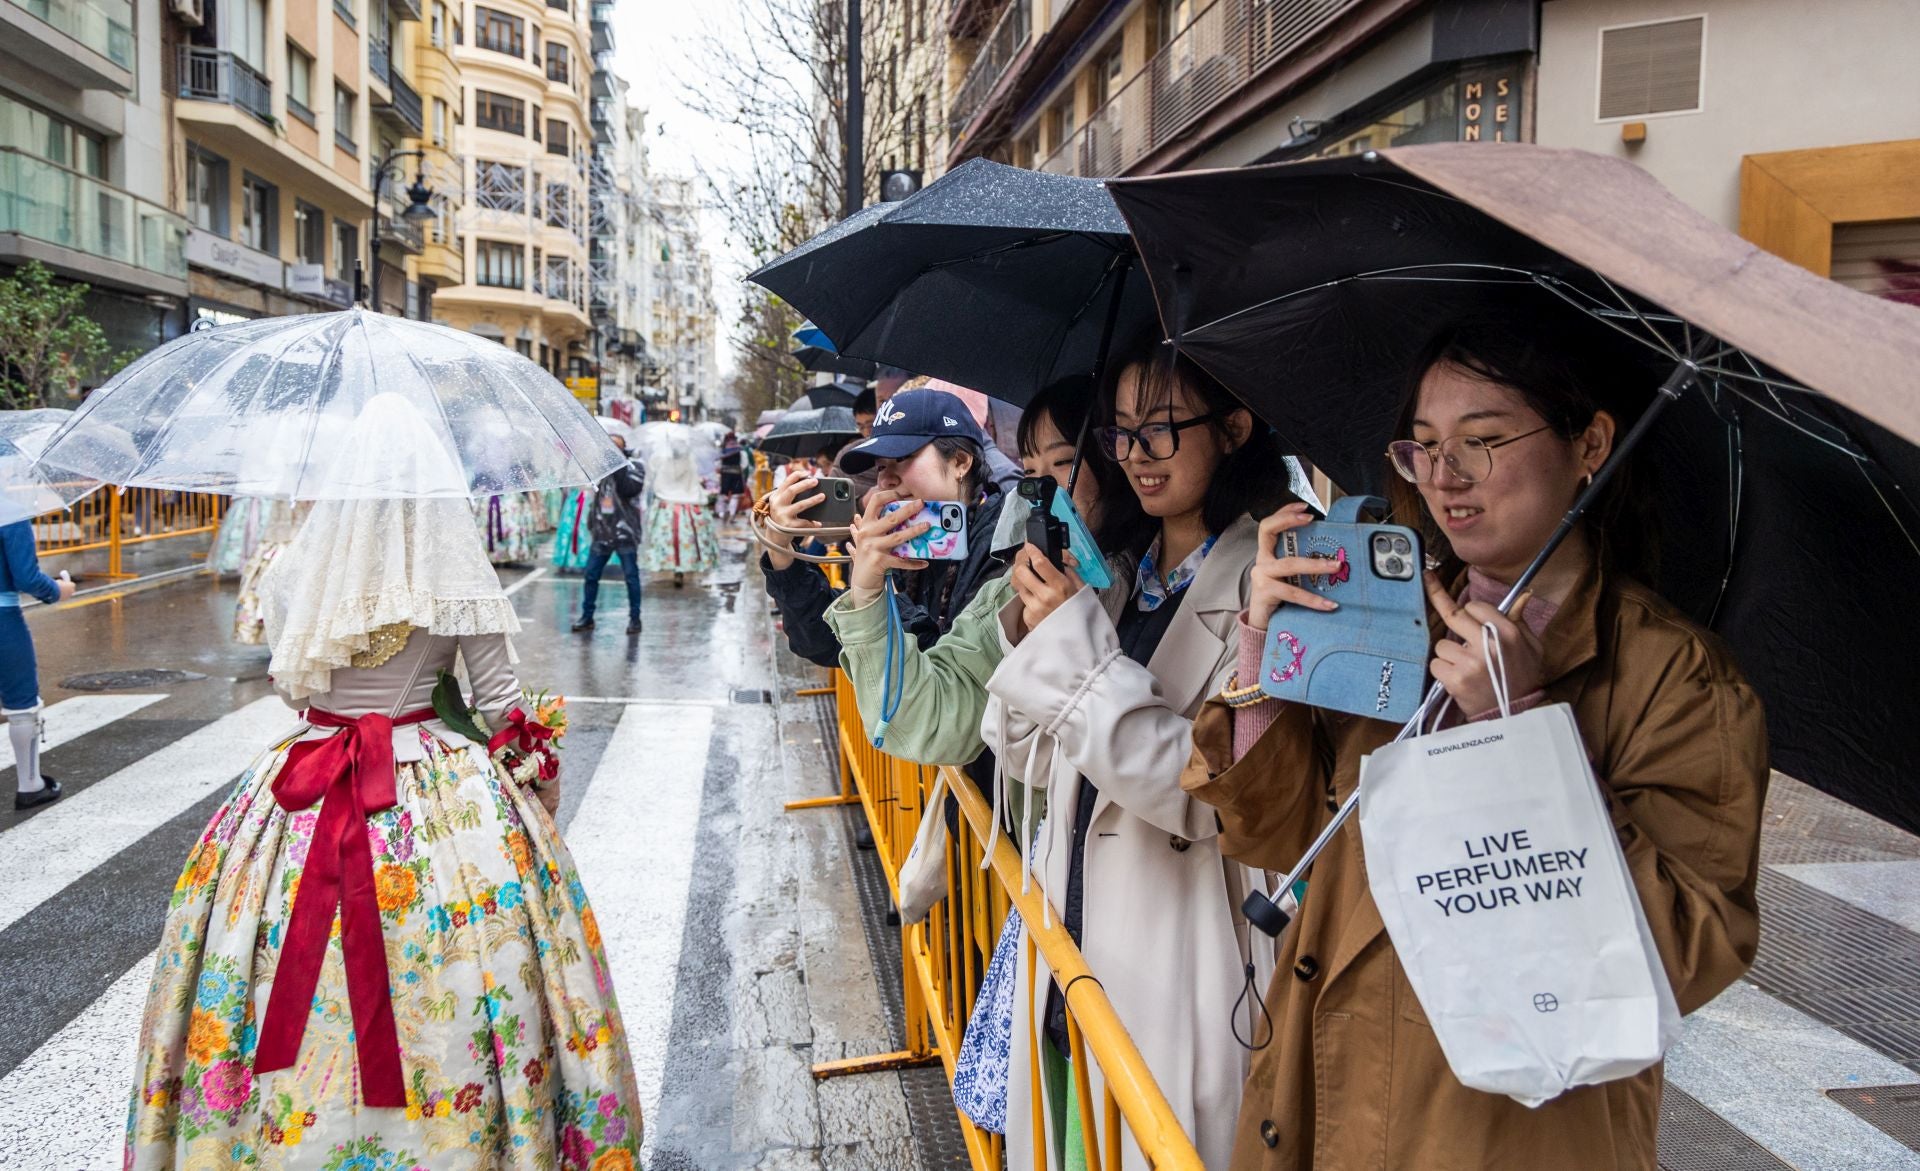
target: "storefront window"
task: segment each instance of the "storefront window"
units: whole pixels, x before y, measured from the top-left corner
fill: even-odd
[[[1519,117],[1522,68],[1517,62],[1479,66],[1448,76],[1420,93],[1356,124],[1349,120],[1296,157],[1340,157],[1383,148],[1447,141],[1517,141],[1522,137]]]

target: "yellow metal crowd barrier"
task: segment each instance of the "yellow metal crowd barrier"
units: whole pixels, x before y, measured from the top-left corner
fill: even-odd
[[[950,769],[947,786],[958,801],[960,815],[949,845],[946,893],[922,923],[901,926],[906,1049],[901,1052],[823,1064],[814,1069],[819,1078],[941,1062],[951,1083],[963,1034],[1009,910],[1018,910],[1027,929],[1020,958],[1035,985],[1046,971],[1065,991],[1074,1082],[1071,1108],[1078,1111],[1086,1168],[1120,1168],[1123,1123],[1153,1167],[1162,1171],[1200,1171],[1201,1160],[1099,983],[1061,923],[1043,927],[1039,887],[1022,894],[1020,860],[1007,834],[999,834],[987,869],[981,865],[992,829],[994,812],[969,778]],[[791,803],[789,809],[860,803],[897,906],[899,873],[924,816],[944,816],[943,810],[924,808],[937,778],[935,768],[903,761],[874,748],[866,737],[851,684],[843,672],[835,672],[841,771],[839,795]],[[1043,1032],[1030,1003],[1015,1006],[1015,1025],[1031,1039],[1033,1100],[1008,1106],[1033,1111],[1033,1168],[1056,1168],[1062,1164],[1046,1143],[1038,1064]],[[975,1171],[998,1171],[1003,1166],[1004,1138],[981,1129],[960,1113],[960,1124]],[[1105,1077],[1105,1092],[1097,1103],[1091,1092],[1088,1061],[1096,1062]]]
[[[183,536],[210,533],[217,529],[225,509],[226,497],[137,487],[121,491],[108,486],[91,493],[68,509],[36,517],[33,523],[37,555],[43,558],[105,549],[108,554],[107,576],[116,580],[135,576],[124,571],[123,551],[130,546]]]

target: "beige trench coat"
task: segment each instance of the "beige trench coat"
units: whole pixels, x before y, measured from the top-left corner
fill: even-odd
[[[1388,940],[1368,888],[1357,825],[1347,825],[1313,867],[1298,921],[1282,936],[1279,967],[1266,1000],[1276,1020],[1276,1041],[1255,1058],[1233,1150],[1232,1171],[1320,1168],[1347,1171],[1655,1169],[1662,1066],[1623,1080],[1574,1090],[1532,1111],[1503,1096],[1466,1089],[1453,1077]],[[1751,963],[1759,940],[1755,891],[1761,814],[1769,772],[1762,707],[1722,645],[1641,585],[1588,572],[1544,631],[1546,700],[1571,704],[1682,1012],[1693,1011],[1733,982]],[[1290,705],[1241,762],[1231,764],[1231,714],[1216,698],[1198,718],[1186,789],[1220,810],[1223,847],[1232,858],[1279,871],[1292,866],[1338,802],[1354,790],[1361,756],[1393,738],[1396,726]]]
[[[1208,1166],[1225,1166],[1249,1054],[1233,1037],[1229,1015],[1246,982],[1247,928],[1237,909],[1248,883],[1244,868],[1221,858],[1214,810],[1181,792],[1180,778],[1191,752],[1191,715],[1231,674],[1237,650],[1235,619],[1246,603],[1247,574],[1255,555],[1256,524],[1245,517],[1220,535],[1146,668],[1122,655],[1113,621],[1100,596],[1083,589],[1014,646],[1005,636],[1019,615],[1017,599],[1001,612],[1005,658],[989,681],[983,736],[1010,777],[1050,790],[1047,819],[1029,858],[1056,917],[1064,905],[1080,776],[1085,775],[1100,790],[1085,846],[1082,952]],[[1007,1156],[1012,1171],[1033,1166],[1029,1018],[1020,1005],[1033,1004],[1032,1029],[1043,1028],[1047,980],[1042,962],[1036,987],[1029,983],[1022,953],[1010,1065]],[[1147,1161],[1129,1136],[1123,1166],[1145,1171]],[[1096,1119],[1105,1089],[1097,1064],[1090,1061]],[[1266,983],[1273,948],[1264,945],[1255,980]],[[1106,605],[1125,604],[1127,588],[1111,589]]]

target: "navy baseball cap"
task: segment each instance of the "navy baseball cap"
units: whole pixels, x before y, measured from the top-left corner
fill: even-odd
[[[877,407],[870,437],[843,449],[839,463],[844,470],[855,475],[866,473],[878,458],[901,459],[912,455],[933,440],[944,437],[967,439],[983,452],[988,440],[964,401],[947,391],[922,388],[902,391]]]

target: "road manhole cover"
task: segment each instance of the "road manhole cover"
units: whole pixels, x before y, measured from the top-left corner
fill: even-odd
[[[136,669],[132,670],[103,672],[73,676],[60,681],[60,687],[67,690],[88,692],[97,691],[141,689],[206,679],[206,675],[171,669]]]
[[[766,704],[771,702],[772,698],[770,691],[763,689],[753,689],[737,688],[732,691],[732,702],[738,704]]]

